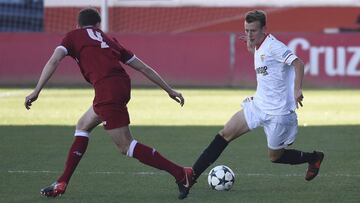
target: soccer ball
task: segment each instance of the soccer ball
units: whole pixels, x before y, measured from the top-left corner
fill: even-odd
[[[233,185],[235,181],[235,175],[232,170],[228,167],[224,165],[221,165],[217,166],[212,169],[211,170],[208,175],[208,183],[211,188],[215,190],[220,191],[226,190],[226,191],[230,190]]]

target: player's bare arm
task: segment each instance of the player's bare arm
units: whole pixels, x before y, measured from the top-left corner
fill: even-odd
[[[25,99],[25,106],[29,111],[31,104],[32,106],[32,102],[36,101],[42,89],[55,71],[58,66],[60,62],[66,55],[66,51],[63,49],[59,47],[57,47],[54,51],[52,55],[44,67],[38,82],[35,88],[32,93],[28,95]]]
[[[246,41],[247,49],[250,53],[254,54],[255,50],[255,44],[251,42],[249,38],[246,38]]]
[[[238,36],[238,39],[245,43],[246,43],[247,49],[250,53],[254,54],[255,49],[255,45],[251,44],[251,43],[248,37],[246,36],[248,35],[244,35],[242,34]]]
[[[297,105],[303,106],[302,102],[304,97],[303,98],[302,89],[302,83],[304,75],[304,63],[298,58],[291,62],[295,69],[295,80],[294,91],[294,95],[296,103],[297,109],[299,106]]]
[[[128,65],[138,71],[145,75],[147,78],[156,84],[167,92],[171,98],[177,102],[182,106],[184,105],[184,99],[181,93],[178,92],[172,89],[161,77],[158,73],[149,66],[140,60],[140,59],[137,58],[128,64]]]
[[[255,50],[255,46],[254,39],[253,41],[250,37],[251,34],[251,36],[254,34],[252,34],[254,31],[255,30],[245,29],[245,40],[247,48],[247,49],[250,53],[254,54]]]

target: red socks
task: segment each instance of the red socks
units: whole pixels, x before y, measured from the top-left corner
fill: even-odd
[[[183,179],[185,174],[184,173],[183,167],[180,166],[163,157],[163,156],[154,149],[142,144],[137,142],[134,140],[131,147],[131,155],[127,154],[137,159],[141,162],[145,164],[156,168],[161,170],[165,170],[175,177],[176,181],[179,181]],[[56,182],[64,182],[68,183],[71,177],[87,148],[89,138],[82,136],[75,136],[75,139],[69,151],[63,174],[60,177]]]
[[[57,181],[58,182],[64,182],[68,183],[74,171],[81,159],[86,150],[88,143],[89,138],[88,137],[80,136],[75,136],[75,139],[69,151],[64,171],[62,175]]]
[[[154,149],[142,144],[138,142],[137,142],[133,150],[133,157],[137,159],[141,162],[147,165],[154,167],[158,169],[167,171],[168,172],[173,176],[174,176],[177,182],[183,179],[185,174],[184,173],[183,167],[180,166],[163,157],[163,156]]]

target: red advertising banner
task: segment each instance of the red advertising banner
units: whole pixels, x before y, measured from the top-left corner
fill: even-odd
[[[287,43],[290,49],[295,50],[295,52],[304,62],[306,64],[305,69],[306,80],[309,84],[319,86],[337,86],[360,87],[360,33],[356,34],[282,34],[277,37]]]
[[[256,82],[252,55],[246,51],[245,43],[238,39],[238,34],[229,33],[191,33],[187,34],[157,34],[147,35],[139,34],[127,35],[109,34],[115,37],[126,47],[134,52],[138,57],[151,66],[172,85],[189,86],[239,86],[244,87],[249,86],[254,87]],[[320,34],[294,33],[288,34],[276,33],[273,35],[290,47],[305,63],[305,85],[313,87],[360,87],[360,34]],[[42,69],[56,46],[60,43],[62,36],[58,34],[36,33],[0,33],[0,85],[24,85],[33,84],[37,81]],[[76,64],[71,58],[67,57],[60,65],[50,83],[58,85],[76,85],[85,83]],[[124,67],[131,74],[133,85],[150,85],[147,79],[139,73],[132,71],[130,67]]]
[[[305,64],[305,81],[303,85],[313,87],[360,87],[360,34],[331,34],[299,33],[283,34],[285,33],[275,33],[274,36],[288,46]],[[235,45],[236,49],[235,69],[232,75],[234,75],[233,81],[233,85],[254,84],[255,76],[253,68],[253,58],[246,50],[244,42],[237,40]]]

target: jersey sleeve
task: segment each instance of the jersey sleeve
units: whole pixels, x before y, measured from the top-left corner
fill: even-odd
[[[72,56],[73,56],[73,47],[72,36],[69,32],[63,39],[60,46],[65,48],[67,53],[67,55]]]
[[[113,40],[113,44],[111,46],[115,51],[117,54],[119,59],[122,63],[127,64],[131,63],[136,57],[133,52],[125,48],[121,45],[120,44],[114,37]]]
[[[271,53],[274,58],[278,61],[284,63],[288,65],[291,65],[294,60],[298,58],[287,46],[280,42],[281,43],[273,44],[270,50]]]

